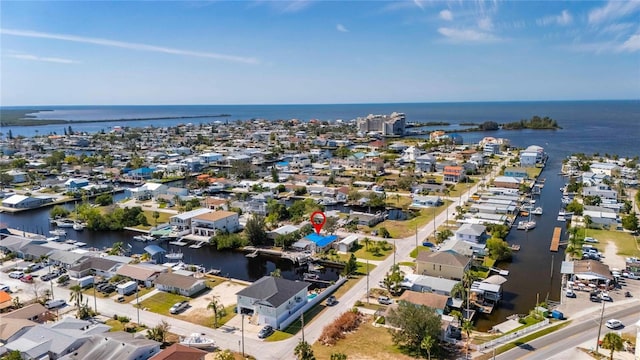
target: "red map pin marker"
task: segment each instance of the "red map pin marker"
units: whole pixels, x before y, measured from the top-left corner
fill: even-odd
[[[317,211],[312,213],[310,219],[311,223],[315,230],[318,235],[319,235],[323,227],[326,222],[326,217],[324,213],[320,211]],[[322,217],[322,218],[321,222],[317,222],[314,220],[317,216]]]

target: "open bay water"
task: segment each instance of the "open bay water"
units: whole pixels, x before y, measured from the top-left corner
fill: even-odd
[[[131,121],[121,120],[107,122],[72,124],[74,131],[96,132],[102,130],[109,131],[113,126],[154,127],[173,126],[180,123],[204,123],[256,119],[278,120],[296,118],[305,121],[316,119],[329,121],[339,119],[348,120],[369,114],[389,114],[394,111],[406,113],[408,122],[450,122],[453,126],[435,127],[445,130],[452,128],[460,129],[459,123],[493,121],[500,123],[515,121],[536,115],[554,118],[562,128],[558,130],[503,130],[484,132],[460,132],[465,143],[476,143],[486,136],[509,138],[512,145],[519,147],[538,145],[544,147],[550,158],[541,176],[546,182],[541,194],[535,201],[544,208],[544,215],[536,217],[537,227],[529,233],[512,229],[506,240],[521,245],[521,251],[514,253],[513,262],[498,265],[511,271],[504,286],[504,301],[491,315],[481,315],[477,325],[478,330],[486,330],[505,319],[507,315],[528,313],[538,301],[550,300],[558,301],[560,297],[560,265],[564,255],[562,248],[558,253],[551,253],[549,249],[553,228],[559,226],[564,228],[567,224],[555,221],[562,201],[559,189],[565,182],[559,174],[562,160],[572,153],[605,153],[628,157],[640,156],[640,100],[619,101],[575,101],[541,102],[382,104],[214,106],[35,106],[28,109],[49,109],[54,111],[39,113],[37,117],[49,119],[83,120],[229,114],[228,117]],[[223,274],[250,281],[255,280],[279,267],[286,278],[299,278],[300,272],[287,261],[264,257],[248,260],[242,253],[229,251],[219,252],[208,247],[196,250],[183,247],[184,261],[221,269]],[[0,213],[0,220],[12,227],[33,232],[48,230],[48,208],[12,215]],[[137,252],[142,251],[143,244],[131,241],[132,232],[89,232],[76,233],[70,228],[70,237],[100,248],[118,241],[130,242]],[[30,136],[54,132],[61,134],[68,125],[47,125],[35,127],[5,127],[1,130],[5,135],[10,128],[14,136]]]

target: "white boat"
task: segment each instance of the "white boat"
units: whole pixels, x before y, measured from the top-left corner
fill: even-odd
[[[213,347],[215,343],[213,339],[207,337],[202,334],[194,333],[189,336],[184,338],[180,342],[180,344],[186,346],[200,349],[205,348]]]
[[[181,252],[172,252],[170,253],[165,254],[165,255],[166,258],[172,260],[180,260],[182,259],[184,254]]]
[[[77,231],[81,231],[84,230],[84,224],[77,222],[73,224],[73,229]]]
[[[59,220],[57,221],[56,222],[56,226],[60,228],[72,228],[74,224],[75,223],[69,220]]]
[[[518,230],[530,230],[536,227],[536,222],[534,221],[519,221],[517,227]]]
[[[78,241],[74,244],[79,247],[83,247],[87,245],[87,243]]]
[[[536,215],[542,215],[543,213],[543,208],[541,207],[537,207],[531,211],[531,214]]]
[[[135,235],[137,236],[133,236],[133,239],[137,241],[145,242],[149,241],[153,241],[156,239],[152,236],[148,235]]]
[[[60,239],[60,237],[58,236],[53,236],[51,237],[47,237],[46,240],[49,241],[59,241]]]
[[[57,230],[52,230],[49,232],[51,235],[60,236],[66,236],[66,231],[61,229],[55,229]]]

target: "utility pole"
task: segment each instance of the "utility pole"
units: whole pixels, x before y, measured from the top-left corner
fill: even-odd
[[[137,318],[137,324],[140,325],[140,322],[139,311],[140,310],[139,303],[138,288],[138,284],[136,282],[136,300]]]
[[[369,268],[369,261],[367,258],[366,262],[367,270],[366,276],[367,274],[366,283],[366,290],[367,288],[366,294],[367,300],[367,304],[369,304]]]
[[[418,246],[418,227],[416,222],[415,227],[415,246],[417,252]]]
[[[97,306],[96,291],[96,287],[95,276],[94,274],[93,281],[93,287],[94,305],[94,310],[97,316]]]
[[[241,325],[242,341],[242,356],[244,360],[245,358],[244,341],[244,319],[245,315],[243,312],[241,315],[242,321]]]
[[[302,338],[302,342],[305,342],[304,333],[304,314],[305,313],[301,312],[301,324]]]
[[[598,334],[596,342],[596,351],[595,349],[596,354],[598,353],[599,349],[599,345],[601,333],[602,324],[603,320],[605,305],[606,301],[602,300],[602,308],[601,313],[599,326],[598,330]]]

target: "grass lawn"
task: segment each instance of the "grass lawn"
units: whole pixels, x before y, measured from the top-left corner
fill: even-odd
[[[378,247],[379,251],[377,254],[367,250],[363,243],[358,245],[359,249],[355,253],[356,258],[360,259],[369,260],[382,260],[386,259],[389,255],[393,253],[393,242],[389,241],[385,246],[388,250],[382,250],[381,244],[377,244],[377,242],[373,241],[368,245],[369,250],[373,249],[373,247]]]
[[[130,324],[134,324],[131,322],[127,323],[123,323],[118,320],[110,319],[105,322],[105,326],[106,325],[111,327],[110,332],[121,331],[126,331],[125,329],[125,325]],[[135,330],[137,332],[144,330],[147,327],[141,326],[137,326]]]
[[[147,210],[143,210],[143,212],[149,224],[148,226],[138,225],[133,228],[135,228],[143,230],[148,230],[152,228],[156,223],[156,219],[153,218],[153,213],[154,211]],[[158,219],[157,220],[157,224],[168,223],[170,218],[170,217],[174,215],[169,213],[159,211],[158,214],[160,215]]]
[[[356,274],[351,276],[348,280],[335,291],[333,295],[339,299],[343,295],[350,289],[364,276],[366,276],[366,267],[367,269],[366,263],[357,262],[358,268]],[[368,268],[370,272],[377,266],[369,263]]]
[[[391,195],[387,196],[386,203],[388,206],[392,206],[398,208],[405,208],[409,206],[412,202],[412,200],[408,193],[405,195],[399,194],[396,198],[396,195]]]
[[[436,215],[447,209],[444,205],[437,208],[431,209],[420,209],[420,215],[412,219],[403,221],[393,220],[386,220],[369,230],[379,230],[380,227],[385,227],[389,232],[392,238],[404,238],[416,234],[416,227],[421,228],[422,227],[434,218],[434,210]]]
[[[532,168],[526,168],[527,170],[527,174],[529,178],[537,178],[541,173],[543,169],[541,168],[534,167]]]
[[[382,327],[374,327],[371,323],[371,318],[368,318],[366,323],[362,324],[355,332],[347,334],[345,338],[341,340],[334,346],[325,346],[317,342],[313,344],[312,349],[317,359],[329,359],[332,353],[343,353],[347,355],[349,359],[359,359],[384,360],[388,359],[407,360],[414,358],[402,354],[393,343],[390,334],[386,328]]]
[[[214,327],[214,319],[213,321],[214,313],[210,309],[205,311],[192,312],[187,315],[177,315],[177,317],[183,320],[193,323],[208,327]],[[225,315],[218,319],[217,323],[218,327],[222,326],[236,315],[234,311],[236,304],[234,304],[224,308],[225,310]]]
[[[625,256],[638,257],[640,256],[640,251],[636,244],[636,240],[633,235],[621,231],[603,230],[587,229],[587,236],[600,240],[600,244],[592,244],[600,248],[604,242],[613,241],[617,247],[617,255]]]
[[[325,305],[319,303],[304,313],[304,320],[305,324],[309,323],[321,312],[325,309]],[[282,330],[286,333],[293,335],[297,334],[302,328],[302,323],[300,319],[299,319],[290,324],[286,329]]]
[[[189,300],[189,298],[181,295],[164,292],[160,292],[145,300],[140,303],[141,307],[148,309],[148,311],[171,316],[169,309],[176,303],[182,301]]]
[[[410,262],[407,261],[403,262],[399,262],[398,264],[401,266],[413,267],[417,264],[414,262]]]
[[[138,298],[154,290],[154,288],[144,288],[140,290],[138,292]],[[132,301],[136,299],[136,293],[131,294],[126,296],[124,296],[125,300],[124,302],[127,303]],[[112,296],[117,293],[114,292],[114,293],[109,294]]]
[[[285,340],[292,337],[293,335],[282,331],[276,330],[272,335],[268,337],[265,341],[270,342],[280,341]]]
[[[418,247],[412,250],[409,255],[413,258],[415,259],[420,251],[424,251],[431,252],[431,248],[430,247],[422,246],[418,246]]]

